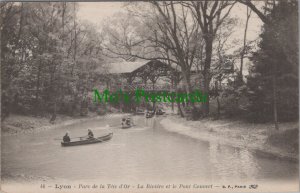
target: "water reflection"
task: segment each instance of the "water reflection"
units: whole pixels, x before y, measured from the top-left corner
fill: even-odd
[[[108,130],[103,128],[106,124],[115,125],[120,122],[120,118],[112,118],[104,120],[96,120],[56,129],[37,133],[6,137],[2,141],[2,170],[4,174],[23,174],[37,176],[47,176],[53,178],[72,180],[95,179],[99,180],[130,181],[151,181],[155,180],[160,181],[179,181],[183,182],[200,181],[226,181],[235,179],[248,181],[261,179],[262,180],[271,180],[276,178],[282,180],[296,179],[298,175],[298,164],[294,163],[262,158],[257,157],[246,149],[241,149],[220,145],[217,143],[210,143],[193,139],[163,130],[159,123],[159,118],[147,119],[141,116],[135,119],[136,126],[129,129],[122,129],[119,127],[113,127]],[[72,136],[79,136],[86,135],[87,128],[91,128],[94,132],[95,136],[111,131],[115,132],[113,138],[109,141],[105,143],[62,148],[58,141],[52,139],[60,137],[68,130],[71,132]]]
[[[212,173],[217,174],[217,178],[221,180],[226,180],[232,176],[236,177],[236,178],[241,180],[250,179],[254,179],[257,177],[257,173],[260,169],[260,168],[255,159],[253,155],[249,150],[245,149],[234,148],[225,146],[222,146],[215,142],[209,142],[209,149],[210,161],[212,164]]]

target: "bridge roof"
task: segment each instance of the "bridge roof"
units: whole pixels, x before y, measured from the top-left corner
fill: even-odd
[[[117,74],[130,73],[143,66],[145,65],[150,61],[147,61],[143,60],[145,61],[129,62],[121,62],[111,63],[107,65],[108,69],[108,73],[113,74]]]
[[[96,73],[97,72],[101,74],[124,74],[131,73],[153,61],[145,60],[139,60],[141,61],[130,62],[126,62],[126,61],[110,63],[105,66],[105,70],[103,70],[103,67],[96,69]],[[160,62],[163,64],[165,63]],[[175,69],[174,66],[173,68]]]

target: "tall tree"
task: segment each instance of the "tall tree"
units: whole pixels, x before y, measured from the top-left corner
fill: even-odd
[[[211,72],[211,66],[213,51],[213,43],[216,35],[219,28],[228,16],[231,10],[236,2],[228,1],[210,1],[204,0],[206,1],[193,1],[190,3],[188,5],[193,14],[193,15],[201,29],[205,43],[205,57],[203,73],[204,81],[204,87],[203,91],[208,94],[210,90],[210,82],[212,77]],[[203,111],[204,115],[209,115],[209,94],[207,100],[203,105]]]
[[[263,27],[263,32],[261,35],[261,41],[259,45],[260,49],[253,54],[252,61],[255,63],[250,72],[250,75],[247,83],[249,88],[250,109],[252,113],[252,118],[262,121],[274,120],[275,129],[278,129],[278,121],[286,121],[298,118],[298,36],[298,12],[297,1],[280,1],[274,7],[270,14],[267,15],[267,19],[273,23],[269,24],[265,24]],[[291,50],[291,52],[287,52],[287,50]]]
[[[257,5],[254,4],[256,3],[252,3],[256,1],[251,0],[237,0],[237,2],[238,2],[245,5],[251,9],[265,24],[270,24],[272,22],[266,15],[268,12],[269,14],[268,5],[270,4],[269,1],[272,2],[272,6],[276,6],[275,5],[276,0],[266,0],[265,3],[265,10],[263,11],[259,9]]]
[[[119,25],[122,28],[118,30],[110,30],[110,43],[107,47],[108,50],[116,55],[130,58],[132,57],[146,59],[159,59],[165,61],[168,63],[178,65],[180,68],[183,80],[187,93],[192,93],[191,79],[191,69],[193,65],[198,62],[199,58],[197,57],[198,51],[203,43],[201,34],[195,20],[191,16],[188,8],[179,2],[158,2],[154,1],[149,4],[146,10],[140,7],[131,12],[135,15],[139,16],[140,19],[135,22],[140,26],[139,28],[130,26],[126,24],[135,20],[126,21]],[[192,105],[193,109],[195,109],[194,103]]]
[[[56,113],[62,112],[65,113],[69,112],[68,107],[73,96],[78,95],[75,101],[76,105],[80,106],[94,79],[95,69],[101,65],[101,52],[99,44],[100,35],[96,30],[94,26],[75,22],[76,30],[76,36],[74,36],[74,13],[77,9],[74,10],[74,3],[46,2],[22,2],[24,3],[1,2],[0,6],[1,10],[1,74],[2,116],[7,115],[11,112],[16,113],[32,113],[36,115],[51,114],[51,121],[55,121]],[[73,55],[77,55],[77,58],[84,59],[84,61],[76,59],[76,65],[74,65]],[[70,73],[72,68],[74,73]]]
[[[247,49],[247,35],[249,20],[251,16],[251,12],[253,12],[247,7],[246,19],[244,32],[243,43],[243,47],[240,54],[240,67],[239,78],[242,83],[243,81],[243,71],[244,63],[244,59]]]

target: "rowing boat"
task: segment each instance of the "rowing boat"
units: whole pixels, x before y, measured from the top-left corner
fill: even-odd
[[[122,129],[132,128],[131,127],[133,126],[131,125],[122,125]]]
[[[87,139],[77,141],[65,142],[61,142],[61,145],[64,146],[74,146],[79,145],[90,144],[102,142],[106,141],[111,139],[113,135],[113,133],[109,133],[109,134],[97,138]]]
[[[150,112],[146,113],[146,118],[153,118],[155,114],[155,112]]]

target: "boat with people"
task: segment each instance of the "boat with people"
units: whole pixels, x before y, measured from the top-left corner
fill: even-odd
[[[122,129],[125,129],[133,127],[130,125],[122,125]]]
[[[162,109],[158,109],[156,112],[156,115],[164,115],[165,113]]]
[[[82,145],[89,144],[98,143],[110,140],[112,138],[113,134],[114,133],[110,133],[108,134],[100,137],[94,138],[88,138],[80,137],[80,140],[67,142],[61,142],[61,145],[64,146],[71,146]]]
[[[146,118],[153,118],[155,114],[155,111],[147,111],[146,114]]]
[[[131,117],[123,117],[122,120],[121,125],[122,129],[124,129],[131,128],[133,125],[134,127],[134,125],[133,121]]]

